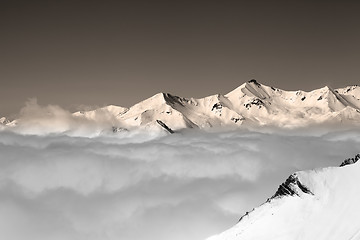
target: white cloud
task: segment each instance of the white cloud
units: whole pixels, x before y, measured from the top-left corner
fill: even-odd
[[[97,114],[95,114],[91,120],[83,117],[75,116],[73,114],[57,105],[40,106],[37,102],[36,97],[28,100],[20,111],[17,121],[16,126],[10,130],[24,134],[34,134],[38,135],[55,134],[61,133],[73,136],[94,136],[98,135],[103,131],[107,129],[111,130],[112,126],[117,122],[113,114],[105,109],[97,110]]]
[[[360,131],[355,130],[350,132],[339,132],[320,135],[289,133],[263,133],[243,131],[208,133],[196,131],[159,137],[138,134],[134,136],[124,135],[102,136],[93,138],[43,134],[39,136],[0,131],[0,239],[18,240],[23,239],[45,240],[62,239],[90,240],[123,239],[190,240],[201,239],[226,229],[235,223],[242,214],[263,202],[275,192],[279,184],[294,171],[318,167],[339,165],[342,159],[351,156],[360,151],[359,141]],[[49,107],[55,118],[69,115],[54,107]],[[46,127],[50,121],[41,124]],[[41,110],[38,115],[46,114]],[[34,112],[38,109],[34,103]],[[75,126],[63,125],[71,128]],[[74,124],[70,118],[69,123]]]

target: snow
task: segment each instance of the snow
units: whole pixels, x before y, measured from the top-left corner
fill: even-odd
[[[293,129],[319,125],[351,125],[360,126],[360,88],[356,86],[334,89],[326,86],[309,92],[301,91],[287,91],[264,85],[252,80],[247,82],[225,95],[218,94],[198,99],[178,97],[167,93],[159,93],[129,108],[112,105],[89,111],[81,111],[73,113],[71,118],[87,120],[94,122],[109,122],[103,132],[110,131],[110,126],[128,130],[145,130],[166,131],[166,129],[159,128],[158,121],[160,121],[175,132],[187,128],[197,128],[207,130],[219,128],[223,129],[250,128],[261,126],[288,128]],[[17,119],[10,123],[3,120],[1,124],[10,127],[16,127],[21,120]]]
[[[295,174],[301,183],[309,189],[313,194],[305,193],[298,188],[293,188],[297,191],[298,195],[289,195],[273,198],[243,217],[241,221],[233,227],[219,235],[208,238],[208,240],[233,240],[237,239],[248,240],[255,240],[270,239],[285,240],[294,239],[311,240],[315,239],[320,240],[360,239],[360,224],[359,220],[360,206],[360,194],[358,186],[358,182],[360,182],[360,164],[356,163],[342,167],[335,167],[306,171],[300,171]]]

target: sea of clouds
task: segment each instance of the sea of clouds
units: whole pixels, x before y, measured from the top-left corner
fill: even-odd
[[[344,158],[351,157],[360,152],[360,130],[333,131],[326,133],[316,134],[292,131],[283,132],[275,131],[264,132],[243,130],[216,132],[187,131],[170,135],[166,134],[136,133],[112,133],[89,135],[93,123],[84,124],[71,118],[68,112],[56,106],[40,107],[34,102],[22,110],[23,122],[18,128],[8,129],[4,128],[0,133],[0,239],[15,240],[143,240],[199,240],[220,232],[234,225],[241,215],[262,203],[274,194],[278,186],[292,173],[300,170],[339,165]],[[83,132],[70,132],[80,126],[87,126]],[[66,131],[51,131],[51,129],[66,129]]]

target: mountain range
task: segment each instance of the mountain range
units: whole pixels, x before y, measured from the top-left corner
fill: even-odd
[[[112,131],[117,132],[137,129],[166,131],[170,133],[189,128],[205,129],[250,127],[267,126],[272,126],[291,129],[325,124],[360,125],[360,87],[356,85],[337,89],[325,87],[308,92],[304,91],[287,91],[264,85],[254,80],[250,80],[227,94],[223,95],[219,94],[197,99],[180,97],[167,93],[159,93],[128,108],[112,105],[89,111],[79,111],[72,114],[73,118],[94,121],[102,119],[104,115],[111,119]],[[16,126],[18,120],[10,121],[5,118],[0,118],[0,124],[8,126]]]

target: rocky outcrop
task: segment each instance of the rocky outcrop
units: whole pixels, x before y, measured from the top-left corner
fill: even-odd
[[[165,124],[165,123],[160,120],[156,120],[157,123],[164,129],[168,132],[172,134],[175,132]]]
[[[340,165],[340,167],[341,167],[352,164],[356,163],[359,159],[360,161],[360,153],[354,156],[356,157],[353,158],[349,158],[343,161]]]
[[[313,194],[308,187],[302,184],[295,173],[289,176],[284,183],[281,184],[276,192],[271,198],[271,199],[289,195],[291,196],[295,195],[299,196],[301,192],[307,194]]]

